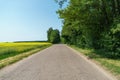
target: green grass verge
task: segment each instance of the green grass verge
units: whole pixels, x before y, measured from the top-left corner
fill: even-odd
[[[100,51],[99,49],[99,51],[91,49],[85,49],[79,48],[73,45],[69,46],[73,48],[76,50],[85,55],[89,58],[95,61],[105,68],[105,69],[109,71],[120,80],[120,59],[116,59],[108,58],[102,55],[106,52],[101,51],[103,50]],[[101,53],[101,54],[100,55],[100,53]]]
[[[44,49],[52,45],[50,44],[46,45],[41,46],[41,48],[36,48],[32,50],[30,50],[26,52],[20,53],[16,55],[12,56],[8,56],[8,57],[0,60],[0,69],[11,64],[16,62],[22,59],[31,55]]]

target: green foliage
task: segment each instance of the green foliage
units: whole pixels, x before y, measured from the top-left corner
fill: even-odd
[[[115,58],[113,57],[118,58],[120,57],[120,46],[119,48],[120,44],[120,18],[116,18],[118,19],[115,19],[113,24],[115,25],[112,25],[110,30],[108,34],[105,34],[104,38],[103,39],[103,43],[105,50],[107,50],[111,52],[110,54],[114,56],[111,57]]]
[[[60,41],[60,37],[59,30],[55,29],[57,30],[53,30],[51,33],[50,42],[53,43],[59,43]]]
[[[59,4],[60,8],[61,8],[64,3],[68,1],[66,0],[55,0],[55,2]]]
[[[48,32],[47,30],[48,37],[48,41],[54,44],[57,43],[61,42],[60,41],[60,34],[59,30],[55,29],[54,31],[52,28],[49,28]]]
[[[49,43],[50,41],[50,36],[53,30],[52,27],[48,29],[50,30],[47,31],[47,36]]]
[[[59,9],[57,12],[59,15],[62,20],[63,18],[63,25],[62,34],[62,38],[64,38],[64,43],[76,45],[79,47],[87,48],[102,49],[102,48],[106,51],[110,52],[108,55],[118,56],[118,53],[120,56],[120,47],[119,49],[120,43],[120,32],[119,28],[120,24],[120,1],[118,0],[69,0],[69,4],[66,8],[62,9]],[[64,1],[65,0],[60,0],[60,1]],[[59,2],[59,0],[57,1]]]

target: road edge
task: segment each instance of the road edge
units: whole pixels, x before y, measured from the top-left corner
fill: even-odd
[[[52,45],[48,47],[33,54],[18,61],[9,65],[4,67],[1,69],[0,68],[0,73],[5,75],[6,72],[10,72],[17,68],[19,66],[23,63],[35,56],[36,56],[42,52],[52,47],[54,45]],[[0,76],[1,76],[1,75],[0,74]]]
[[[87,56],[86,56],[74,49],[67,45],[65,45],[66,47],[70,49],[74,52],[76,52],[74,53],[78,55],[82,57],[80,58],[82,58],[86,61],[92,65],[95,65],[93,66],[99,70],[99,71],[103,72],[105,76],[112,80],[118,80],[116,77],[106,70],[101,66],[95,63],[95,61],[93,60],[88,59]]]

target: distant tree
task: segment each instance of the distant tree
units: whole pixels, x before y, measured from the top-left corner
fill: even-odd
[[[54,44],[57,43],[61,42],[60,41],[60,33],[58,29],[53,30],[52,28],[49,28],[48,32],[47,30],[48,41]]]
[[[52,29],[54,28],[50,27],[47,32],[47,37],[49,42],[50,42],[50,38],[51,32],[54,30]]]
[[[60,41],[60,35],[59,30],[56,29],[51,32],[50,41],[52,43],[59,43]]]

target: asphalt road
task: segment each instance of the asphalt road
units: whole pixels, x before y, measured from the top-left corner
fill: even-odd
[[[53,45],[53,46],[46,49],[33,55],[18,62],[14,64],[4,68],[1,70],[0,71],[0,80],[114,80],[116,79],[112,79],[112,77],[103,70],[95,65],[95,64],[88,60],[82,56],[80,55],[76,52],[65,45],[60,44],[58,45]]]

